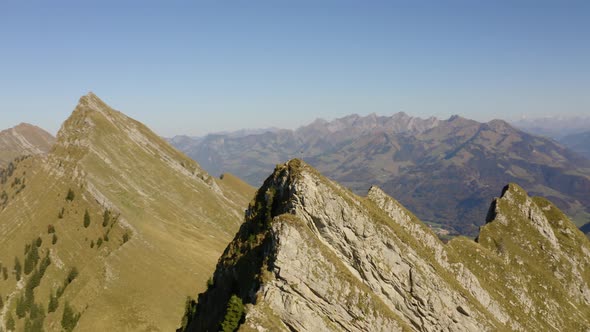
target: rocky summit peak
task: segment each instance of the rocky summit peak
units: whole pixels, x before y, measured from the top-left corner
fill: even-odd
[[[504,222],[503,216],[497,216],[500,214],[500,210],[498,206],[499,202],[507,202],[510,204],[514,204],[517,202],[521,202],[526,201],[527,197],[528,197],[526,192],[523,188],[518,185],[514,183],[510,183],[502,188],[500,197],[493,200],[492,204],[490,206],[486,219],[486,224],[494,221],[499,219]]]
[[[265,182],[265,184],[268,184],[269,180],[274,179],[274,185],[285,186],[293,183],[302,176],[307,173],[313,173],[317,172],[314,169],[301,159],[296,158],[290,160],[285,163],[276,165],[275,169],[272,175]]]
[[[76,139],[85,139],[95,126],[100,123],[102,126],[108,122],[113,123],[120,121],[124,121],[127,117],[113,109],[97,96],[94,93],[90,92],[79,98],[78,103],[70,116],[62,125],[57,136],[59,142],[76,135]],[[107,122],[99,120],[104,119],[108,120]],[[82,133],[83,133],[82,137],[78,137]]]
[[[91,92],[81,97],[78,104],[71,115],[64,123],[59,131],[55,154],[63,159],[76,162],[82,158],[94,158],[107,165],[112,165],[113,156],[119,157],[123,153],[126,158],[146,159],[151,162],[155,159],[163,161],[172,169],[191,177],[196,177],[215,187],[214,181],[202,170],[198,164],[170,146],[170,144],[141,123],[112,108]]]
[[[453,115],[446,121],[454,125],[462,125],[466,123],[477,123],[476,121],[465,118],[459,115]]]
[[[496,119],[494,119],[484,124],[484,126],[485,126],[490,129],[497,133],[506,134],[508,134],[517,130],[504,120]]]
[[[92,92],[89,93],[79,98],[78,103],[70,116],[62,125],[57,135],[57,142],[58,146],[86,146],[88,145],[93,133],[106,126],[110,123],[116,123],[114,119],[118,114]]]
[[[509,195],[526,196],[526,192],[522,187],[515,183],[508,183],[502,190],[501,198],[502,197]]]
[[[380,194],[378,195],[385,194],[382,189],[377,186],[373,185],[369,188],[368,193],[369,196],[371,193]]]
[[[80,98],[78,104],[77,109],[80,108],[87,110],[97,111],[100,112],[104,112],[112,109],[108,105],[92,92],[90,92]]]
[[[396,118],[410,118],[411,116],[406,113],[407,112],[401,111],[396,113],[391,117]]]
[[[37,127],[31,124],[23,122],[20,123],[14,127],[13,127],[14,129],[29,128],[37,128]]]
[[[545,229],[538,229],[542,234],[549,235],[554,233],[548,229],[550,229],[549,223],[541,208],[558,211],[552,204],[541,204],[540,198],[530,197],[524,189],[515,183],[511,183],[503,188],[501,197],[494,199],[487,219],[487,223],[496,222],[505,226],[509,226],[509,221],[524,221],[537,228],[541,227]]]

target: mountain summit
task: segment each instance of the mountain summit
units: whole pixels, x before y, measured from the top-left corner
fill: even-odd
[[[75,109],[59,130],[54,148],[45,158],[35,157],[19,160],[9,172],[4,170],[1,189],[6,199],[0,201],[0,260],[3,268],[20,272],[0,279],[0,295],[4,301],[0,316],[0,326],[14,320],[17,331],[33,325],[49,331],[78,329],[83,330],[139,330],[168,331],[179,324],[175,313],[181,310],[186,297],[194,292],[194,279],[204,286],[220,254],[238,228],[253,189],[229,174],[222,180],[210,177],[198,164],[179,152],[142,124],[111,108],[92,93],[82,97]]]
[[[590,242],[555,206],[543,198],[530,197],[516,184],[509,184],[491,206],[489,216],[476,241],[460,237],[443,244],[432,231],[396,201],[374,186],[365,197],[360,197],[324,177],[299,159],[278,166],[258,191],[247,212],[246,220],[220,259],[207,291],[199,295],[198,303],[189,303],[182,330],[195,331],[233,330],[248,331],[525,331],[583,331],[590,325]]]
[[[55,141],[55,138],[50,134],[44,130],[36,126],[26,123],[22,123],[12,128],[0,131],[0,167],[6,166],[10,162],[17,157],[25,155],[29,155],[44,154],[48,153]]]

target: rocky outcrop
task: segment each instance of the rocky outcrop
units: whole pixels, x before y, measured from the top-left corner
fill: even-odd
[[[246,215],[246,221],[221,258],[207,291],[200,295],[193,314],[186,316],[184,329],[191,331],[217,331],[221,323],[228,320],[227,305],[230,298],[237,295],[247,307],[239,329],[246,331],[416,331],[581,330],[590,324],[590,306],[587,295],[590,282],[590,243],[561,212],[544,199],[528,197],[520,187],[510,184],[494,203],[489,220],[476,241],[460,238],[443,244],[431,230],[393,199],[374,186],[365,199],[328,180],[298,159],[279,166],[259,190]]]

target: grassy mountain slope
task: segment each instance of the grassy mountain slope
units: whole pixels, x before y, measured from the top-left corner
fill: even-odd
[[[513,184],[506,186],[501,197],[494,200],[485,225],[476,241],[461,236],[444,245],[431,230],[401,205],[378,188],[372,187],[366,197],[360,197],[322,176],[312,168],[299,160],[293,160],[277,167],[259,190],[247,213],[246,220],[220,259],[207,291],[199,295],[198,302],[187,305],[183,330],[200,331],[237,328],[241,331],[271,330],[276,331],[385,331],[426,330],[481,331],[583,330],[590,322],[590,242],[562,212],[544,198],[529,197],[523,189]]]
[[[56,139],[50,134],[38,127],[26,123],[22,123],[17,126],[0,132],[0,167],[6,167],[11,161],[17,157],[24,155],[45,154],[50,150]]]
[[[40,236],[42,240],[39,256],[49,253],[51,262],[38,286],[33,291],[35,302],[43,305],[45,309],[43,324],[48,331],[61,330],[65,302],[80,315],[75,330],[169,330],[179,324],[174,313],[181,309],[186,297],[194,292],[195,279],[204,286],[219,254],[240,225],[244,207],[253,191],[238,181],[225,181],[210,177],[193,161],[174,149],[143,125],[110,108],[92,93],[83,97],[58,134],[56,145],[48,156],[31,158],[21,162],[11,176],[22,178],[27,186],[16,195],[8,194],[9,201],[0,213],[0,244],[4,249],[0,255],[1,263],[13,271],[15,255],[23,265],[25,245]],[[17,298],[26,291],[27,281],[17,283],[14,275],[6,281],[0,281],[0,292],[3,296],[13,294],[12,298],[4,301],[4,315],[0,317],[6,328],[9,312],[16,320],[17,330],[21,330],[34,315],[30,312],[22,319],[16,319]],[[80,274],[65,289],[55,312],[48,313],[49,294],[57,292],[70,270],[75,267]],[[48,234],[49,223],[54,227],[57,240],[53,245],[53,234]],[[69,315],[71,322],[76,316]]]

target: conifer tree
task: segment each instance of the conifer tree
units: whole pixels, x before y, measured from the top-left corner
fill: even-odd
[[[66,198],[66,200],[71,201],[73,201],[75,197],[75,193],[70,189],[69,188]]]
[[[84,226],[85,228],[89,227],[90,223],[91,219],[90,221],[90,217],[88,211],[89,210],[85,210],[84,219]]]
[[[18,257],[15,257],[15,263],[14,268],[16,280],[19,281],[21,277],[22,269],[22,267],[20,261],[19,262]]]

